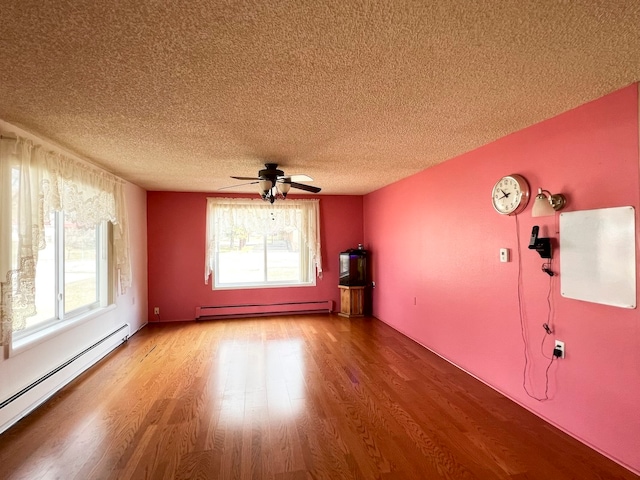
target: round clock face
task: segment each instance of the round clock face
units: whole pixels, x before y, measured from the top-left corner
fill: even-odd
[[[492,193],[492,201],[494,209],[500,214],[509,215],[514,215],[519,213],[524,210],[528,203],[530,193],[527,181],[521,175],[513,174],[502,178],[494,185]]]

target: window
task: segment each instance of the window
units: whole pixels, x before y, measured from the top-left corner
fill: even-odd
[[[110,273],[108,254],[113,251],[113,274],[117,273],[121,293],[131,284],[123,181],[104,171],[56,152],[48,151],[31,140],[3,133],[0,137],[0,345],[9,345],[10,353],[17,339],[22,346],[32,341],[30,335],[37,332],[37,339],[45,338],[60,326],[107,305],[116,281]]]
[[[315,285],[315,274],[322,275],[319,239],[319,200],[289,200],[274,204],[265,204],[261,200],[209,198],[207,208],[207,247],[205,273],[205,284],[213,276],[212,288],[244,288]]]
[[[62,212],[51,212],[44,220],[44,248],[39,251],[35,274],[35,314],[25,318],[24,323],[14,328],[14,339],[19,340],[30,334],[58,323],[72,319],[102,306],[107,306],[107,250],[106,225],[102,223],[96,226],[83,227],[74,222],[71,215],[66,215]],[[18,293],[15,285],[13,295]]]

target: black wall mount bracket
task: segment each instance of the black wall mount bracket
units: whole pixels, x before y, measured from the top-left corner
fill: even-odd
[[[532,228],[532,232],[529,245],[528,246],[529,249],[535,249],[539,254],[541,258],[549,259],[552,257],[551,240],[550,238],[542,238],[538,237],[539,230],[539,226],[535,226]]]

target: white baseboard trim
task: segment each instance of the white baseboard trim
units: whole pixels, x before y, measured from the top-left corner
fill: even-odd
[[[5,431],[45,402],[62,388],[98,362],[130,337],[130,328],[128,324],[124,324],[100,340],[32,383],[10,397],[0,402],[0,434]]]

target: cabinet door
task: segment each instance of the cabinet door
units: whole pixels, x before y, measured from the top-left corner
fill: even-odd
[[[348,315],[350,314],[350,310],[351,300],[350,290],[345,288],[340,288],[341,294],[341,308],[340,312],[343,314]]]
[[[364,287],[340,287],[341,305],[340,315],[349,317],[352,316],[363,316],[364,296]]]

